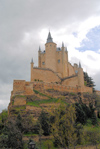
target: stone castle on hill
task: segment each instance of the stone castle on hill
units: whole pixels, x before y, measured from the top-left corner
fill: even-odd
[[[62,47],[57,47],[57,44],[53,42],[53,40],[51,36],[51,33],[49,32],[45,46],[45,50],[42,52],[40,47],[39,46],[38,57],[38,67],[34,67],[33,59],[32,58],[31,65],[31,79],[28,83],[24,80],[14,80],[13,85],[13,90],[11,96],[11,97],[15,95],[33,95],[34,93],[33,88],[36,89],[41,90],[52,89],[61,91],[72,92],[88,92],[92,93],[92,88],[84,85],[84,77],[83,70],[80,63],[77,66],[76,62],[73,67],[68,61],[68,52],[66,47],[64,47],[64,43],[62,43]]]

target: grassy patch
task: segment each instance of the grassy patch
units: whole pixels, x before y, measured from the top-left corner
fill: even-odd
[[[38,134],[30,133],[30,132],[23,135],[24,136],[28,136],[26,137],[34,136],[38,136]]]
[[[26,98],[26,96],[24,95],[16,95],[11,98],[14,99],[15,97]]]
[[[16,110],[24,110],[25,108],[25,106],[18,106],[14,107]]]
[[[46,99],[40,100],[36,100],[32,102],[27,102],[27,105],[38,107],[40,107],[40,104],[44,104],[55,103],[59,103],[68,104],[63,100],[61,100],[57,98],[51,98],[47,100]]]
[[[71,92],[70,95],[75,96],[76,94],[77,93]]]
[[[38,91],[33,89],[33,91],[37,94],[38,94],[42,96],[46,96],[46,95]]]
[[[41,142],[41,149],[49,149],[47,148],[53,149],[57,149],[59,147],[55,148],[57,147],[54,147],[53,142],[53,140],[48,140],[50,139],[46,140],[45,140]],[[36,144],[39,149],[40,147],[40,142],[37,142]]]

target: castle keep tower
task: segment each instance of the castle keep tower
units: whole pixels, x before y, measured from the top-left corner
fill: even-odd
[[[47,39],[47,41],[45,45],[45,50],[42,52],[39,46],[38,57],[38,64],[39,68],[48,68],[55,72],[57,72],[57,74],[61,77],[67,77],[68,75],[68,52],[66,47],[64,47],[64,43],[62,43],[62,47],[60,48],[61,47],[57,47],[57,44],[53,42],[53,38],[51,37],[51,33],[49,32]]]
[[[57,70],[56,57],[56,45],[53,41],[52,36],[51,38],[51,33],[49,32],[46,44],[45,45],[45,54],[46,52],[45,57],[45,68],[48,68],[56,72]]]

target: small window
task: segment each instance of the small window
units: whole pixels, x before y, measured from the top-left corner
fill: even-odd
[[[42,62],[42,65],[45,65],[45,62]]]
[[[78,72],[78,70],[75,70],[76,75]]]
[[[60,63],[60,59],[59,58],[58,63]]]

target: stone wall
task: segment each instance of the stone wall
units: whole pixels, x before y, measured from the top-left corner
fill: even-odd
[[[71,77],[69,82],[70,82],[68,85],[63,84],[51,83],[41,82],[37,81],[31,82],[25,82],[24,85],[24,89],[23,87],[23,83],[21,84],[21,88],[19,84],[19,89],[18,87],[18,83],[16,88],[16,84],[18,82],[20,82],[20,80],[16,81],[18,80],[14,81],[17,82],[13,84],[15,85],[13,88],[14,89],[12,93],[12,96],[19,95],[34,95],[34,93],[33,89],[39,90],[42,91],[49,89],[52,89],[60,91],[73,92],[77,93],[78,92],[88,92],[92,93],[92,88],[84,86],[85,87],[77,86],[71,86],[71,82],[72,82],[77,81],[77,77],[73,77],[72,79]],[[67,81],[66,79],[65,81]]]
[[[76,87],[78,86],[78,76],[74,77],[67,79],[62,82],[63,85]]]
[[[53,70],[39,68],[33,68],[32,74],[31,81],[40,80],[44,82],[60,82],[60,80],[57,74],[52,71]]]
[[[16,94],[21,94],[19,93],[24,94],[25,88],[25,80],[14,80],[13,83],[13,95]]]
[[[25,97],[23,97],[17,96],[19,97],[15,97],[14,102],[14,106],[16,106],[19,105],[17,106],[26,105],[26,101]]]
[[[69,73],[68,71],[68,76],[75,75],[74,67],[69,63],[68,64],[68,69]]]

